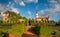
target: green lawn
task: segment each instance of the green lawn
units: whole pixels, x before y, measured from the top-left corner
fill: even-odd
[[[59,29],[60,31],[60,26],[50,26],[50,27],[52,31],[56,30],[56,36],[60,36],[60,32]]]

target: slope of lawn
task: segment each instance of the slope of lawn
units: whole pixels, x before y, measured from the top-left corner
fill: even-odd
[[[60,26],[50,26],[52,31],[56,30],[56,36],[60,36]]]
[[[3,26],[0,26],[0,31],[5,32],[7,32],[9,28],[10,30],[11,26],[5,26],[7,25]]]

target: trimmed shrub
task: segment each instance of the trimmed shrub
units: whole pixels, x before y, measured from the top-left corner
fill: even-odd
[[[51,31],[52,32],[49,26],[37,26],[33,29],[36,34],[41,35],[51,35]]]
[[[40,26],[40,35],[51,35],[51,31],[52,32],[49,26]]]
[[[52,25],[52,26],[56,25],[56,22],[52,21],[47,22],[44,24],[48,25]]]
[[[3,34],[1,30],[0,33],[0,37],[3,37]]]
[[[37,26],[33,28],[34,33],[38,34],[39,36],[40,30],[40,26]]]
[[[10,34],[21,35],[26,31],[25,26],[26,25],[20,24],[21,25],[17,24],[15,25],[13,25],[11,29],[8,31]]]

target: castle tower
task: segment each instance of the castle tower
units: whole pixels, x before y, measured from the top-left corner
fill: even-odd
[[[36,12],[36,18],[40,17],[38,16],[38,12]]]
[[[50,21],[50,16],[48,16],[48,21]]]
[[[39,21],[37,22],[41,21],[41,19],[38,14],[38,12],[36,12],[36,21]]]
[[[3,13],[2,18],[3,21],[6,22],[8,21],[8,17],[9,15],[8,11],[7,11]]]

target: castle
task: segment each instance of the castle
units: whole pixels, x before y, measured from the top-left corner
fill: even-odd
[[[36,12],[36,18],[35,18],[37,22],[43,22],[50,21],[50,17],[49,16],[47,17],[40,17],[38,14],[38,12]]]
[[[9,13],[8,12],[10,11],[7,11],[2,14],[2,19],[4,22],[8,22],[9,20]]]
[[[11,22],[10,20],[12,20],[10,19],[11,17],[10,17],[10,13],[9,13],[10,11],[7,11],[2,14],[2,20],[3,22]],[[18,19],[18,21],[17,22],[25,22],[25,20],[24,19]],[[12,12],[12,11],[11,12]],[[14,18],[13,18],[14,19]],[[13,22],[13,21],[12,22]],[[15,22],[15,21],[14,22]]]

